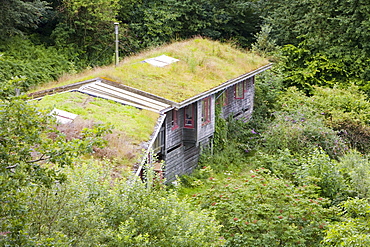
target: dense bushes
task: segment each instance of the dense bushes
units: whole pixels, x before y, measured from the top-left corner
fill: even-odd
[[[55,80],[64,73],[73,72],[75,68],[73,63],[68,62],[68,57],[51,46],[47,48],[42,45],[35,45],[29,40],[19,37],[15,37],[5,42],[0,43],[0,53],[3,53],[0,57],[0,83],[3,84],[9,80],[18,77],[22,79],[16,83],[16,87],[20,88],[23,92],[28,90],[31,86],[35,86],[50,81]]]
[[[11,233],[4,229],[0,238],[0,243],[27,246],[25,245],[56,246],[181,246],[220,246],[219,233],[220,226],[211,214],[207,211],[192,207],[189,203],[179,200],[173,191],[158,190],[148,187],[140,181],[133,178],[128,174],[129,179],[112,180],[108,162],[81,161],[73,166],[64,168],[61,172],[66,175],[66,181],[62,183],[56,183],[50,187],[39,186],[29,187],[22,192],[27,194],[26,207],[23,216],[25,226],[22,232],[28,238],[10,240]]]
[[[281,109],[285,112],[291,113],[302,112],[308,113],[316,119],[322,119],[326,126],[336,131],[340,137],[350,145],[350,147],[355,148],[362,152],[368,152],[369,140],[365,137],[370,135],[369,131],[370,115],[370,104],[365,95],[356,87],[354,86],[345,89],[335,88],[332,89],[328,88],[316,87],[312,92],[312,97],[307,97],[294,88],[288,89],[286,93],[283,94],[280,100]]]
[[[251,121],[246,123],[230,119],[227,124],[221,122],[217,129],[224,140],[221,147],[214,147],[215,153],[204,155],[201,160],[201,168],[191,177],[183,177],[181,192],[187,194],[195,204],[215,211],[216,217],[224,226],[221,232],[226,239],[226,246],[326,246],[346,244],[348,246],[368,241],[367,235],[366,213],[359,214],[359,207],[367,211],[370,187],[369,180],[370,168],[367,148],[368,140],[359,136],[369,128],[368,116],[370,104],[364,95],[355,86],[347,89],[315,87],[310,97],[294,88],[288,88],[284,91],[279,87],[282,78],[270,75],[259,78],[256,82],[256,97],[255,106],[256,112]],[[351,234],[344,233],[351,227],[355,228]],[[355,215],[349,212],[353,209],[358,211]],[[351,126],[361,126],[356,129]]]
[[[369,246],[370,242],[369,221],[370,214],[369,216],[370,206],[368,200],[362,199],[350,199],[339,206],[343,207],[342,220],[339,222],[335,222],[328,226],[328,230],[326,231],[326,235],[322,243],[323,246],[359,246],[364,247]]]
[[[322,229],[326,228],[329,218],[335,217],[334,211],[325,208],[328,202],[326,199],[318,197],[318,187],[312,185],[308,186],[296,187],[288,181],[283,179],[279,179],[275,176],[270,174],[269,169],[259,168],[239,176],[233,174],[229,177],[222,178],[216,177],[209,177],[206,182],[211,187],[203,193],[194,194],[191,198],[195,204],[200,204],[202,207],[211,209],[216,212],[216,218],[220,221],[223,226],[223,231],[224,235],[228,241],[226,246],[317,246],[323,237]]]

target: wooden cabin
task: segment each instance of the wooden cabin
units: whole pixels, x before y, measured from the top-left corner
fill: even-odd
[[[252,54],[246,54],[225,44],[200,38],[194,39],[165,46],[124,61],[120,68],[107,68],[88,75],[94,79],[83,80],[83,77],[74,79],[78,82],[69,83],[32,93],[31,98],[41,98],[47,95],[63,92],[74,91],[92,96],[115,101],[124,105],[128,105],[158,113],[158,118],[153,133],[145,143],[140,145],[147,151],[138,161],[135,167],[136,173],[140,175],[145,164],[154,163],[158,160],[163,161],[164,165],[161,172],[168,181],[172,181],[176,176],[191,173],[198,163],[199,156],[203,149],[211,146],[215,128],[215,108],[217,103],[222,109],[220,117],[226,118],[230,117],[250,119],[253,109],[254,87],[255,76],[271,67],[267,60]]]
[[[248,119],[251,117],[253,109],[254,87],[254,76],[271,67],[267,65],[256,70],[241,76],[235,79],[222,84],[218,87],[200,94],[177,105],[171,109],[166,110],[164,113],[166,117],[156,137],[152,149],[155,156],[164,161],[165,167],[165,175],[166,179],[171,181],[178,175],[191,173],[198,163],[199,156],[202,150],[211,146],[213,137],[215,130],[215,122],[216,118],[215,111],[216,104],[219,104],[222,110],[220,117],[226,118],[230,117]]]

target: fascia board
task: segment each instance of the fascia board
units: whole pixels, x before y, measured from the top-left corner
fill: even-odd
[[[160,131],[161,127],[166,119],[166,114],[161,114],[157,121],[156,127],[152,135],[147,148],[145,148],[145,151],[143,155],[140,163],[135,173],[137,177],[138,176],[139,176],[141,171],[147,160],[147,158],[152,149],[154,142],[158,135]]]
[[[179,103],[176,103],[175,107],[177,108],[181,108],[200,100],[208,96],[224,90],[224,89],[234,85],[239,82],[256,75],[272,67],[272,63],[269,64],[264,66],[259,68],[259,69],[253,71],[242,75],[236,78],[229,80],[224,83],[209,90],[192,97]]]

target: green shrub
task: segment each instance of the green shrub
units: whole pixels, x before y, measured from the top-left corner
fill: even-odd
[[[370,213],[370,206],[368,201],[363,199],[350,199],[340,204],[343,208],[342,217],[341,221],[329,225],[322,243],[323,246],[354,246],[365,247],[370,245]]]
[[[223,226],[222,231],[227,241],[226,246],[317,246],[322,239],[323,232],[330,217],[335,217],[334,211],[325,208],[330,202],[326,199],[318,197],[318,187],[312,185],[300,187],[296,187],[287,180],[280,179],[273,175],[266,169],[260,168],[240,176],[236,176],[232,175],[223,179],[211,177],[205,182],[210,184],[209,189],[201,193],[197,193],[190,197],[194,204],[200,205],[204,208],[214,210],[217,218]]]
[[[104,217],[105,198],[108,196],[110,187],[108,170],[96,162],[82,162],[74,167],[63,169],[63,173],[67,176],[67,181],[63,183],[57,183],[50,188],[44,187],[32,189],[27,192],[30,196],[28,204],[29,210],[27,217],[29,236],[33,238],[35,243],[42,246],[98,246],[103,243],[108,239],[112,238],[112,234]]]
[[[273,67],[273,71],[266,71],[256,77],[255,87],[255,91],[254,106],[252,118],[249,124],[251,129],[261,130],[269,123],[270,119],[273,119],[273,115],[272,113],[276,111],[278,106],[278,101],[283,90],[283,78],[280,72]]]
[[[360,92],[358,88],[354,86],[345,89],[335,88],[331,88],[315,87],[312,92],[313,96],[312,97],[308,97],[294,88],[289,88],[286,93],[282,94],[280,100],[280,104],[283,110],[290,113],[295,113],[298,111],[304,111],[310,113],[311,116],[318,115],[322,116],[326,126],[331,128],[336,131],[352,148],[355,148],[364,153],[368,152],[370,145],[370,130],[369,126],[370,120],[370,103],[364,94]]]
[[[327,197],[331,199],[335,205],[344,200],[351,194],[350,189],[347,184],[343,175],[340,170],[340,167],[337,160],[331,159],[322,149],[317,149],[313,150],[305,156],[299,160],[300,166],[295,174],[297,183],[302,184],[315,184],[320,187],[320,196]]]
[[[283,150],[288,149],[294,154],[305,154],[316,148],[321,148],[333,158],[335,158],[343,154],[348,149],[345,143],[337,134],[337,132],[325,126],[323,119],[320,115],[312,113],[309,109],[305,109],[301,107],[301,108],[294,112],[289,112],[281,111],[275,112],[275,119],[262,135],[263,141],[261,144],[266,151],[270,153],[275,153],[277,149]]]
[[[353,197],[366,198],[370,198],[370,163],[369,158],[354,150],[352,150],[346,154],[341,158],[337,168],[343,176],[350,190]]]
[[[73,64],[69,63],[66,56],[64,54],[52,47],[47,48],[42,45],[35,45],[30,40],[19,37],[14,37],[5,43],[0,43],[0,52],[2,55],[0,58],[0,82],[10,80],[16,77],[21,77],[25,79],[19,82],[15,85],[23,91],[24,93],[29,87],[34,86],[54,80],[64,73],[66,73],[74,69]]]
[[[67,181],[63,183],[56,183],[49,188],[45,187],[36,187],[28,189],[28,210],[24,216],[27,223],[26,231],[32,244],[44,246],[192,246],[220,246],[219,233],[220,226],[209,211],[199,209],[184,201],[179,200],[175,192],[155,188],[141,182],[137,178],[133,179],[128,173],[124,175],[130,179],[121,179],[113,180],[110,174],[111,170],[109,162],[103,161],[99,162],[93,161],[80,162],[73,167],[67,167],[61,170],[67,177]]]

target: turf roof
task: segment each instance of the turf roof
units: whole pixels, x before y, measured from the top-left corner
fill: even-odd
[[[89,70],[79,74],[62,78],[57,82],[44,85],[37,89],[37,91],[73,83],[98,77],[106,78],[168,99],[176,102],[180,102],[217,86],[229,80],[257,69],[269,63],[268,60],[252,53],[246,53],[227,44],[202,38],[196,38],[188,40],[174,43],[156,48],[125,59],[117,67],[111,66]],[[147,63],[142,63],[143,60],[159,56],[163,54],[181,60],[177,62],[164,67],[156,67]]]
[[[117,103],[113,101],[94,97],[77,92],[67,92],[43,97],[37,104],[40,108],[51,109],[55,108],[79,115],[80,119],[88,121],[75,120],[73,123],[82,124],[89,122],[111,124],[113,127],[113,132],[108,139],[108,146],[114,154],[110,156],[124,162],[127,167],[131,166],[137,162],[140,157],[143,148],[142,144],[149,141],[153,133],[159,117],[159,114],[153,112],[148,110],[141,110],[134,107]],[[73,131],[73,126],[70,127],[66,126],[67,131]],[[84,127],[91,127],[89,126],[81,126]]]
[[[138,143],[149,140],[151,134],[153,133],[155,125],[160,114],[158,114],[148,110],[141,110],[128,105],[123,105],[110,100],[103,99],[76,92],[67,92],[58,94],[46,96],[41,99],[38,104],[41,107],[50,109],[55,108],[76,114],[85,119],[94,121],[100,123],[112,124],[116,130],[124,132],[127,137],[131,138],[134,143]]]

